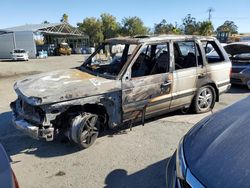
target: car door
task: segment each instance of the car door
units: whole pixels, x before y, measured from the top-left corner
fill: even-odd
[[[179,107],[180,106],[184,106],[188,107],[190,104],[197,89],[196,87],[197,77],[197,68],[196,47],[196,42],[191,40],[192,41],[173,41],[174,58],[174,62],[173,81],[174,82],[173,89],[173,98],[171,104],[171,108]],[[203,69],[201,72],[202,73]]]
[[[212,48],[212,52],[206,54],[206,58],[207,64],[206,66],[208,75],[210,75],[211,80],[213,80],[216,84],[219,91],[219,93],[225,92],[230,86],[230,77],[231,63],[228,57],[228,56],[223,48],[219,43],[217,40],[203,40],[201,41],[204,46],[206,52],[206,48],[208,47]]]
[[[124,121],[139,117],[143,111],[148,115],[164,110],[168,110],[170,106],[171,100],[172,73],[170,72],[171,68],[169,50],[169,46],[168,42],[163,44],[157,44],[145,45],[141,48],[128,68],[122,80],[122,95],[123,117]]]

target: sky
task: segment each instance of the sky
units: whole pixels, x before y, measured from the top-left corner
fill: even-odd
[[[177,24],[181,25],[183,19],[187,14],[191,14],[198,21],[208,20],[208,9],[213,7],[212,17],[212,21],[215,29],[219,26],[223,24],[225,20],[234,21],[237,26],[240,33],[250,33],[250,13],[249,15],[250,0],[241,0],[237,1],[231,0],[170,0],[156,0],[152,1],[142,0],[125,0],[121,1],[117,0],[107,0],[103,1],[97,0],[45,0],[41,1],[27,0],[2,0],[0,7],[0,29],[27,24],[38,24],[46,20],[51,23],[55,23],[59,22],[63,14],[65,13],[69,15],[69,23],[75,27],[77,22],[82,22],[83,19],[87,17],[99,17],[101,13],[109,13],[116,17],[119,22],[125,17],[139,16],[147,27],[153,28],[155,23],[160,23],[163,18],[169,23]]]

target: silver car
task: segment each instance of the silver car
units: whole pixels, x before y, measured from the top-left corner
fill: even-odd
[[[232,84],[245,85],[250,85],[249,80],[250,82],[250,42],[234,42],[236,43],[231,43],[225,46],[224,47],[228,54],[230,54],[231,57],[230,58],[232,62],[232,68],[231,79],[230,79]]]
[[[35,138],[44,139],[51,142],[58,131],[64,132],[73,141],[85,149],[93,144],[100,132],[106,128],[114,128],[127,122],[131,124],[138,119],[144,122],[145,118],[153,117],[168,112],[179,109],[191,109],[196,113],[202,113],[211,110],[219,99],[221,93],[226,92],[230,87],[230,76],[231,63],[225,50],[215,38],[211,37],[162,35],[163,36],[152,36],[117,38],[106,40],[81,66],[74,69],[56,71],[32,76],[18,82],[13,86],[19,98],[10,105],[13,111],[13,121],[15,126]],[[215,52],[212,56],[205,53],[208,46],[213,48]]]
[[[19,60],[28,61],[29,59],[29,57],[28,52],[23,49],[14,49],[11,53],[12,56],[12,60],[16,61]]]

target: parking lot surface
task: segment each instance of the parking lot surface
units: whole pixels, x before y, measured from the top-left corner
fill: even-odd
[[[9,104],[11,101],[15,100],[16,96],[13,90],[13,85],[16,80],[22,79],[30,75],[48,71],[74,67],[80,65],[86,56],[80,55],[71,55],[73,56],[50,57],[47,59],[32,60],[25,62],[0,61],[0,141],[5,148],[12,161],[12,167],[15,172],[21,187],[31,188],[50,187],[58,187],[63,188],[74,187],[105,187],[109,188],[116,187],[164,187],[165,183],[165,168],[168,159],[175,150],[179,140],[196,122],[213,112],[198,115],[192,114],[183,114],[179,111],[147,121],[144,127],[139,125],[134,126],[131,132],[128,128],[119,128],[113,131],[108,131],[101,135],[93,146],[85,150],[81,150],[76,146],[68,142],[63,142],[60,137],[53,142],[36,141],[30,138],[18,131],[14,129],[11,123],[11,115]],[[221,96],[220,102],[216,104],[213,113],[249,95],[248,88],[234,86],[226,93]]]

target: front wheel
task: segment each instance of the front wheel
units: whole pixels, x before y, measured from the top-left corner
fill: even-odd
[[[199,88],[194,98],[192,106],[193,106],[193,111],[198,114],[200,113],[204,113],[209,111],[213,109],[215,102],[215,96],[216,96],[214,88],[212,86],[206,85],[208,86],[204,86],[200,88]]]
[[[89,147],[94,143],[97,138],[99,134],[100,126],[98,115],[90,113],[84,113],[80,115],[79,115],[72,119],[72,122],[69,131],[69,139],[76,143],[77,144],[82,148],[85,149]]]

